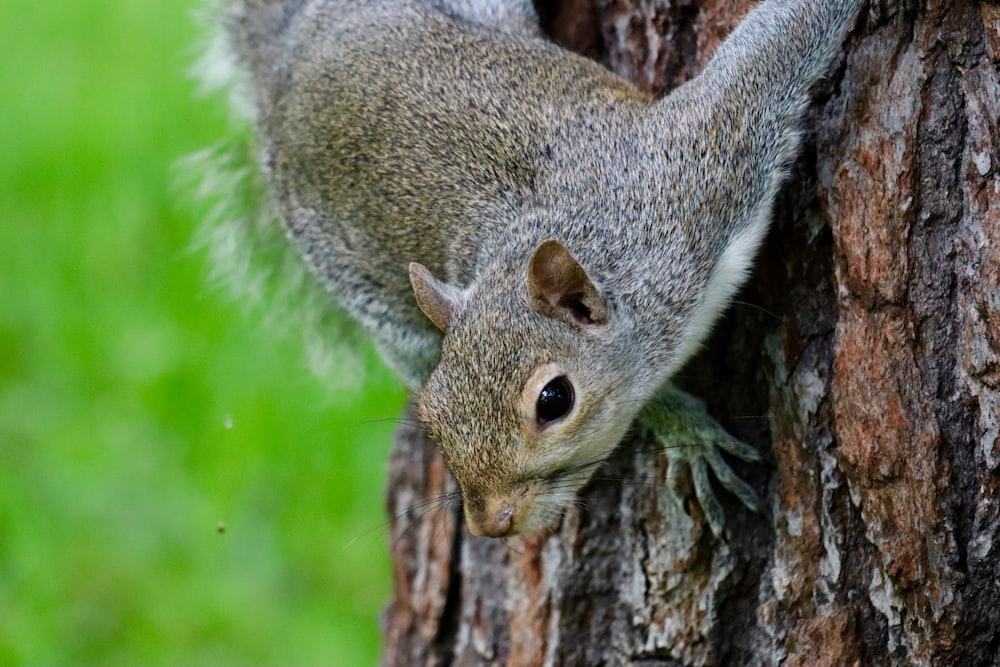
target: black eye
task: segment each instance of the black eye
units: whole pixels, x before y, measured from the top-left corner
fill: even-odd
[[[537,416],[540,422],[545,423],[554,421],[564,416],[573,408],[574,394],[572,385],[564,375],[551,380],[542,390],[537,401]]]

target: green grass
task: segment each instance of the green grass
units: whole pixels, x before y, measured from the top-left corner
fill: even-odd
[[[390,595],[385,529],[346,544],[384,522],[382,496],[392,423],[372,421],[400,413],[404,394],[388,373],[371,361],[365,392],[333,393],[309,373],[298,339],[273,333],[208,285],[206,256],[191,250],[199,221],[175,183],[174,161],[225,136],[227,124],[220,100],[197,100],[185,74],[198,33],[190,0],[114,3],[86,0],[52,3],[9,0],[0,3],[0,665],[113,665],[361,665],[375,662],[378,646],[377,614]]]

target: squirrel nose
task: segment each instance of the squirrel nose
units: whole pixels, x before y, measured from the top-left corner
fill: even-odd
[[[512,532],[514,525],[513,519],[517,509],[515,505],[510,505],[494,513],[486,512],[481,515],[474,520],[469,522],[469,528],[475,534],[482,536],[496,538],[507,536]]]
[[[497,532],[496,537],[500,537],[509,534],[513,526],[513,518],[515,511],[515,506],[510,506],[497,513],[495,517],[495,525]]]

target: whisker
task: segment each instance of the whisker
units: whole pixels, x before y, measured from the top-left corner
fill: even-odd
[[[436,517],[432,517],[432,526],[431,541],[437,541],[439,532],[444,530],[446,520],[440,520]],[[436,509],[441,513],[453,511],[452,505],[454,498],[451,498]],[[456,528],[459,523],[464,523],[459,515],[454,518],[456,525]]]
[[[379,529],[397,522],[397,526],[402,524],[399,530],[399,534],[394,537],[391,544],[393,548],[418,524],[429,515],[436,510],[449,507],[460,495],[458,491],[454,491],[418,501],[397,512],[380,524],[354,539],[351,543]],[[404,524],[402,519],[409,519]]]
[[[447,500],[459,495],[458,490],[453,492],[448,492],[433,496],[424,498],[409,505],[394,516],[394,518],[401,518],[405,515],[407,511],[415,508],[419,508],[428,504]]]
[[[427,510],[410,521],[403,529],[403,535],[411,527],[437,506],[446,506],[461,494],[456,491],[422,499],[393,514],[378,524],[364,531],[347,542],[341,549],[346,549],[362,539],[367,537],[376,532],[390,526],[393,522],[401,520],[412,515],[418,510],[427,508]]]
[[[381,418],[375,418],[364,420],[357,422],[357,426],[362,426],[385,423],[392,423],[401,426],[405,426],[415,428],[423,432],[427,430],[423,424],[417,420],[412,420],[400,417],[383,417]]]
[[[783,318],[771,311],[757,304],[752,303],[740,300],[732,300],[731,304],[743,306],[757,310],[772,317],[774,319],[779,322],[783,321]]]
[[[417,517],[405,525],[401,533],[393,540],[391,549],[395,550],[399,543],[408,532],[413,529],[419,524],[423,522],[423,520],[434,512],[438,512],[450,506],[451,498],[445,502],[431,505],[417,516]],[[435,535],[433,533],[430,538],[434,539]]]
[[[503,546],[505,550],[515,554],[522,557],[524,556],[526,552],[523,548],[519,549],[515,547],[513,538],[501,537],[499,540]],[[523,542],[520,543],[523,545]]]

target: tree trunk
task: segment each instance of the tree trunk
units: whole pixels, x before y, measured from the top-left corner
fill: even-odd
[[[779,197],[774,223],[754,275],[703,353],[681,372],[679,382],[705,399],[730,432],[759,447],[767,462],[740,470],[764,498],[765,511],[754,516],[728,501],[728,541],[715,541],[692,506],[680,508],[668,493],[663,453],[628,442],[583,494],[583,509],[568,513],[556,533],[531,540],[497,541],[472,537],[462,527],[458,502],[420,503],[456,490],[433,446],[414,428],[401,429],[391,468],[390,499],[396,594],[385,616],[385,665],[1000,665],[1000,67],[1000,5],[957,0],[952,3],[878,0],[862,14],[829,78],[816,91],[803,151]],[[749,0],[598,0],[542,7],[543,20],[555,38],[602,61],[648,90],[665,90],[693,76],[752,4]]]

